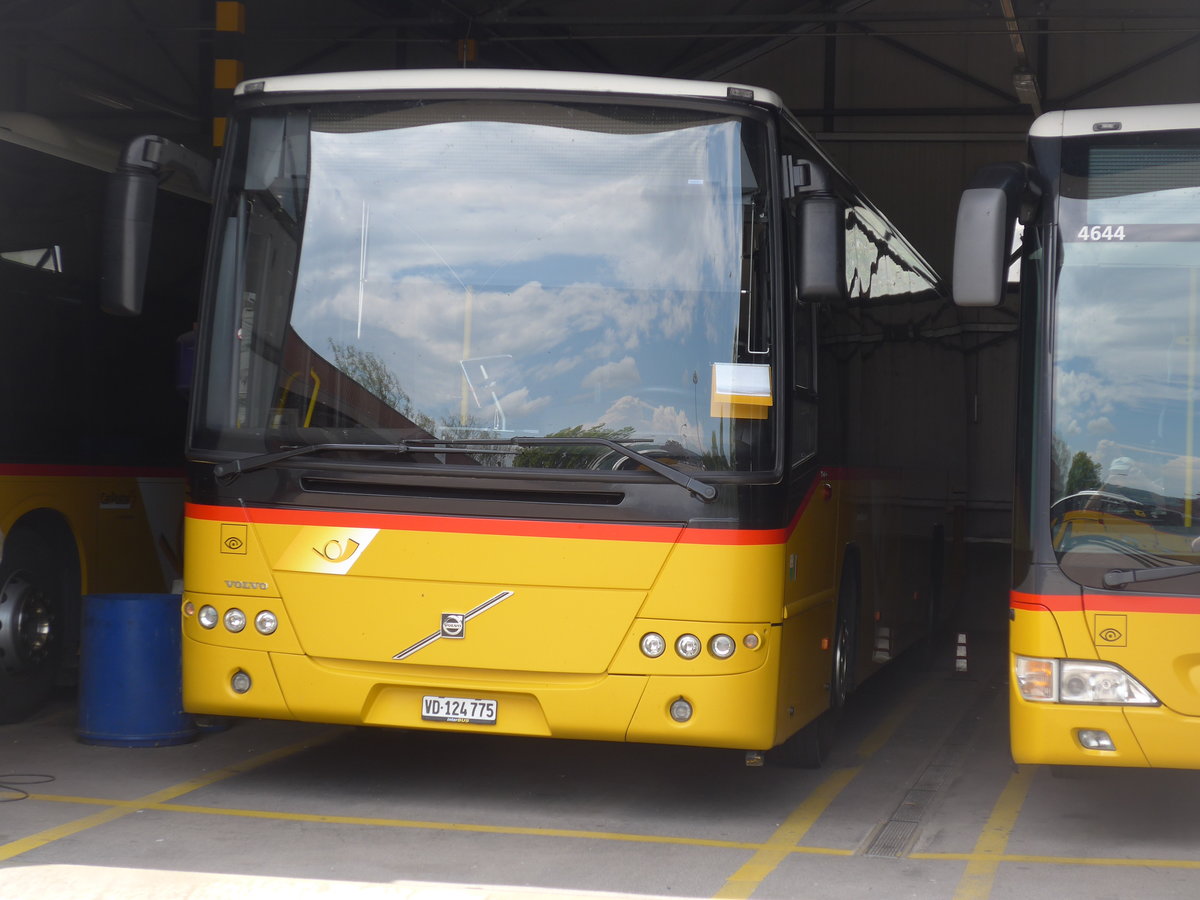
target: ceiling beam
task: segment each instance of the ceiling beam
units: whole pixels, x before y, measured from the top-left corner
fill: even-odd
[[[1042,104],[1035,73],[1031,68],[1012,0],[1000,0],[1006,28],[1017,64],[1012,76],[1014,89],[1021,101],[1029,105],[1035,117],[1042,114]]]
[[[681,73],[699,79],[716,79],[724,76],[730,71],[755,60],[788,44],[798,38],[816,35],[832,41],[834,37],[823,37],[828,33],[824,27],[828,23],[827,16],[846,17],[870,5],[874,0],[844,0],[833,7],[833,12],[820,14],[821,20],[793,26],[783,36],[768,31],[759,39],[748,44],[743,42],[736,50],[715,51],[709,54],[710,61],[704,63],[703,68]],[[713,38],[721,39],[722,35],[714,33]],[[676,74],[669,69],[665,74]]]
[[[1200,42],[1200,35],[1195,35],[1181,42],[1143,59],[1099,80],[1092,83],[1058,100],[1064,107],[1068,106],[1082,97],[1142,70],[1172,55],[1188,48]]]
[[[852,26],[858,31],[900,52],[974,87],[991,94],[1007,102],[1014,103],[1018,102],[1017,96],[944,62],[893,37],[877,33],[865,25],[857,24]]]

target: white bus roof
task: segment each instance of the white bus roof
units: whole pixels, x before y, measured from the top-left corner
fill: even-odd
[[[1155,105],[1058,111],[1046,113],[1035,120],[1030,130],[1030,137],[1070,137],[1109,133],[1121,133],[1200,128],[1200,104],[1187,104]]]
[[[405,69],[282,76],[246,80],[235,89],[235,94],[241,95],[250,92],[278,93],[285,92],[317,92],[479,90],[553,91],[557,92],[604,93],[684,98],[726,99],[729,88],[753,92],[749,98],[756,102],[782,108],[782,100],[771,90],[742,84],[623,75],[532,70],[442,68],[438,69]]]

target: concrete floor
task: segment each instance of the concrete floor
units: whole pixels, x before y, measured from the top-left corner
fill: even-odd
[[[1087,770],[1075,778],[1060,778],[1044,767],[1014,767],[1008,755],[1003,628],[974,609],[966,674],[953,671],[953,645],[945,643],[933,666],[902,658],[856,692],[841,721],[833,759],[819,772],[745,767],[740,754],[726,751],[342,728],[251,720],[180,746],[149,749],[96,747],[76,741],[77,710],[67,697],[26,723],[0,728],[0,848],[0,898],[10,900],[70,898],[383,897],[419,900],[494,900],[595,891],[679,897],[774,898],[1070,898],[1189,898],[1200,895],[1200,772]],[[981,602],[996,604],[995,591],[980,589]]]

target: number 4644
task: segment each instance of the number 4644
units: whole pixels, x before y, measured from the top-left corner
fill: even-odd
[[[1077,239],[1083,241],[1125,241],[1125,226],[1104,225],[1083,226],[1077,234]]]

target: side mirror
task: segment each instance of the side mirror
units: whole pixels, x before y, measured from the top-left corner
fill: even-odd
[[[846,216],[844,203],[834,195],[814,194],[802,199],[799,211],[799,292],[803,300],[837,302],[845,300],[847,296],[845,254],[846,230]]]
[[[171,141],[155,136],[142,136],[132,140],[126,147],[116,171],[109,179],[105,206],[102,257],[101,306],[104,311],[114,315],[135,316],[141,313],[158,187],[177,174],[184,175],[194,190],[206,196],[211,191],[212,169],[208,160]]]
[[[963,307],[995,307],[1003,301],[1015,225],[1018,220],[1027,223],[1032,221],[1041,193],[1032,169],[1025,163],[1005,163],[985,166],[976,173],[961,196],[956,225],[952,281],[954,301]]]
[[[116,315],[135,316],[141,313],[158,185],[157,178],[151,171],[123,166],[109,177],[104,215],[101,305],[105,312]]]

